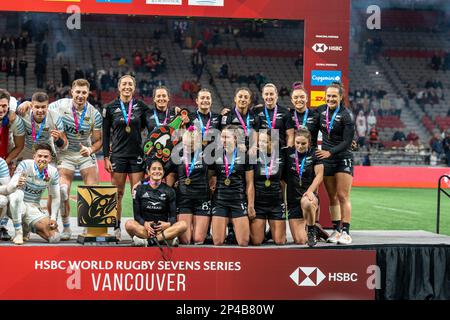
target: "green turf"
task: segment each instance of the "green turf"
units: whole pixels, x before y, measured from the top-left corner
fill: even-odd
[[[352,189],[351,197],[352,207],[352,230],[423,230],[435,232],[436,218],[437,191],[433,189],[382,188],[368,188],[356,187]],[[450,235],[450,199],[444,195],[441,198],[441,224],[440,233]],[[132,217],[132,200],[128,184],[123,201],[123,216],[128,217]],[[76,216],[76,207],[75,202],[71,201],[71,212],[72,216]],[[75,182],[71,191],[72,198],[76,193],[76,185],[81,184],[80,182]]]

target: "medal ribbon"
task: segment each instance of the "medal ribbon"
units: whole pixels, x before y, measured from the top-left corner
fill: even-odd
[[[273,153],[271,156],[270,164],[268,168],[267,163],[266,155],[264,153],[263,155],[264,159],[264,163],[266,179],[269,180],[271,175],[273,166],[274,158]]]
[[[233,155],[230,167],[228,161],[226,154],[226,151],[224,151],[224,156],[225,168],[226,178],[230,178],[229,177],[233,171],[235,165],[235,161],[237,156],[237,148],[235,148],[233,152]]]
[[[80,118],[80,121],[78,121],[77,112],[75,107],[73,105],[72,107],[72,111],[74,119],[76,133],[78,134],[79,133],[79,129],[82,127],[87,110],[87,104],[85,104],[83,111]]]
[[[302,160],[301,165],[300,167],[299,165],[299,161],[298,154],[297,150],[295,150],[295,154],[296,170],[300,178],[302,178],[302,176],[304,169],[305,162],[307,154],[306,152],[305,155]]]
[[[270,117],[268,111],[267,106],[265,106],[265,114],[266,120],[268,124],[268,125],[271,129],[275,129],[276,121],[277,111],[278,105],[276,105],[274,111],[274,113],[272,121],[271,122]]]
[[[194,156],[190,165],[189,167],[186,150],[185,148],[183,154],[184,156],[184,163],[185,167],[186,177],[189,178],[193,170],[197,159],[200,152],[199,150],[194,153]]]
[[[161,126],[161,122],[160,124],[159,119],[157,114],[156,107],[153,111],[156,124],[157,124],[157,127],[160,127]],[[167,108],[166,112],[166,116],[163,123],[162,124],[162,125],[166,125],[167,123],[169,112],[169,108]]]
[[[236,106],[234,110],[240,123],[243,128],[245,135],[248,137],[250,133],[251,128],[250,125],[250,116],[249,112],[247,112],[246,123],[244,123],[244,121],[240,113],[237,108]]]
[[[302,126],[305,127],[307,122],[309,109],[307,107],[306,110],[304,114],[302,122]],[[298,129],[300,128],[300,126],[298,118],[297,112],[298,111],[294,110],[294,116],[297,130]]]
[[[48,173],[46,168],[44,168],[42,173],[40,172],[36,163],[34,163],[34,167],[36,172],[37,172],[39,178],[43,180],[46,180],[48,177]]]
[[[202,119],[198,111],[197,109],[197,116],[201,126],[202,133],[202,137],[203,139],[206,134],[207,136],[210,127],[211,119],[211,112],[209,112],[209,119],[206,125],[206,129],[205,126],[204,127]]]
[[[340,109],[340,106],[337,107],[333,114],[332,119],[331,117],[331,122],[329,122],[329,108],[327,105],[326,118],[326,128],[329,136],[331,131],[332,130],[335,118]]]
[[[121,99],[119,99],[121,108],[124,118],[125,121],[128,126],[131,120],[132,110],[133,100],[131,99],[129,103],[128,110],[128,115],[126,112],[125,106]]]
[[[33,142],[36,142],[39,138],[41,134],[44,127],[45,127],[46,118],[45,116],[43,120],[40,125],[38,133],[36,135],[36,126],[35,122],[32,111],[31,113],[31,120],[32,132],[32,136]]]

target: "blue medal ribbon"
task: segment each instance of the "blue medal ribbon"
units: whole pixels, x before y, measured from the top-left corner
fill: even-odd
[[[338,106],[334,112],[330,122],[328,122],[329,114],[329,108],[327,105],[326,122],[326,128],[329,136],[331,131],[332,130],[335,118],[338,113],[340,109],[340,106]]]
[[[161,122],[160,124],[158,116],[156,109],[156,107],[153,111],[155,120],[157,127],[160,127],[161,126]],[[167,124],[169,109],[168,107],[166,111],[166,116],[164,121],[162,125],[166,125]]]
[[[223,153],[225,153],[224,158],[225,156],[225,164],[226,178],[230,178],[229,177],[232,173],[235,165],[235,161],[237,156],[237,148],[235,148],[233,152],[233,155],[230,166],[229,164],[228,166],[228,160],[226,155],[226,151]]]
[[[205,134],[205,130],[209,130],[211,119],[212,116],[210,111],[209,114],[209,119],[206,129],[203,123],[202,118],[197,109],[196,114],[197,112],[197,117],[200,123],[201,127],[202,134],[202,138],[204,138]]]

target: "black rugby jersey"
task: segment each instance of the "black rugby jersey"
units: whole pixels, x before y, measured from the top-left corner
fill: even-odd
[[[299,154],[294,147],[288,147],[285,151],[284,181],[287,183],[287,201],[290,208],[300,205],[300,199],[310,186],[315,178],[314,166],[322,164],[322,160],[318,159],[315,154],[315,149],[311,148],[304,154]],[[299,169],[300,169],[302,161],[306,156],[302,176],[302,186],[299,185],[299,175],[297,170],[295,154],[297,152]]]
[[[177,197],[181,197],[191,199],[209,201],[208,167],[208,166],[204,161],[203,157],[203,153],[204,152],[200,151],[196,158],[195,164],[192,171],[189,176],[189,184],[186,184],[186,177],[187,179],[184,156],[181,164],[174,164],[171,160],[170,171],[176,173],[178,177],[178,186],[176,190]],[[194,153],[190,153],[192,154],[188,158],[188,172],[190,168],[194,157]]]
[[[149,130],[149,134],[155,129],[165,124],[166,125],[170,124],[176,116],[174,109],[169,107],[164,111],[160,111],[158,108],[154,107],[150,109],[149,114],[148,112],[150,126]],[[159,120],[159,125],[158,123]]]
[[[322,149],[331,152],[332,156],[328,159],[334,159],[353,158],[353,155],[351,151],[351,145],[353,137],[354,137],[355,129],[353,118],[347,108],[341,105],[340,109],[335,118],[330,134],[328,135],[326,124],[327,105],[321,105],[317,110],[319,117],[320,130],[323,136]],[[330,109],[328,117],[330,123],[335,110]]]
[[[319,116],[316,108],[312,109],[308,109],[308,113],[305,125],[308,130],[310,131],[311,135],[311,145],[314,149],[317,145],[317,139],[319,128]],[[304,118],[306,111],[302,113],[297,112],[295,108],[291,109],[290,108],[291,120],[295,130],[302,126]],[[295,114],[296,113],[299,126],[297,126]]]
[[[133,207],[134,219],[143,226],[145,221],[153,221],[155,222],[160,221],[169,222],[172,224],[176,222],[176,196],[175,191],[164,183],[161,183],[157,188],[153,189],[149,184],[144,184],[147,182],[142,180],[142,183],[136,187],[133,196]]]
[[[148,114],[150,110],[146,104],[140,100],[133,99],[131,118],[129,125],[131,129],[130,133],[125,132],[127,124],[122,111],[119,99],[116,99],[104,107],[103,112],[103,135],[102,137],[103,153],[106,158],[110,155],[110,143],[113,156],[121,157],[135,158],[143,155],[141,129],[150,126]],[[129,102],[124,104],[126,114],[128,115]],[[112,137],[111,134],[111,128],[112,130]]]
[[[212,174],[217,177],[217,181],[216,188],[213,199],[221,201],[227,201],[231,202],[236,200],[245,201],[246,199],[246,172],[254,169],[249,163],[248,158],[244,154],[238,152],[235,165],[229,177],[230,181],[230,186],[225,185],[226,176],[225,165],[222,157],[217,157],[215,163],[208,168],[215,173]],[[230,167],[231,165],[232,153],[228,155],[228,161]]]
[[[282,201],[282,194],[280,180],[282,179],[284,163],[284,154],[277,153],[279,155],[273,157],[273,162],[272,171],[269,178],[270,184],[267,188],[266,183],[267,178],[266,173],[266,166],[268,174],[271,160],[271,155],[267,155],[261,152],[260,151],[258,158],[257,164],[253,165],[254,169],[255,200],[255,205],[262,206],[271,206],[278,204]]]
[[[280,144],[280,148],[286,147],[287,139],[286,130],[295,128],[292,122],[290,113],[288,109],[282,106],[278,105],[276,118],[275,125],[274,129],[278,129],[279,131]],[[258,129],[269,129],[269,122],[267,120],[265,112],[265,105],[260,105],[253,110],[258,119]],[[275,107],[272,109],[267,109],[269,117],[271,122],[273,121],[274,111],[275,111]]]

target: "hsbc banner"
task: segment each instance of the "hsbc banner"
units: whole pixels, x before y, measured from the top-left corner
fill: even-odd
[[[174,248],[169,255],[170,260],[162,260],[159,248],[45,247],[0,247],[0,255],[4,263],[0,264],[0,272],[4,275],[0,289],[0,299],[5,300],[25,299],[30,300],[129,300],[140,299],[159,300],[163,299],[176,300],[263,300],[336,299],[375,299],[374,287],[376,254],[373,250],[323,250],[240,248]]]

